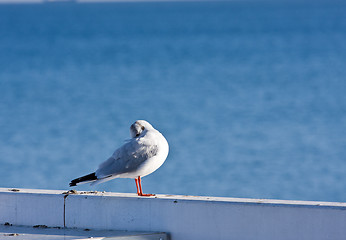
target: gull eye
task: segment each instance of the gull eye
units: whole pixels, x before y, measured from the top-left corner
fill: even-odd
[[[144,130],[146,128],[143,126],[141,126],[141,129]]]

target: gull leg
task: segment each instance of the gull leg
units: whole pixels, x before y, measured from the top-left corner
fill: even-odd
[[[140,176],[138,176],[138,180],[136,179],[137,192],[138,196],[155,196],[155,194],[143,194],[142,189],[141,183],[141,179]],[[139,186],[139,192],[138,190],[137,181]]]
[[[138,196],[140,196],[141,192],[139,189],[138,183],[138,179],[136,177],[135,180],[137,191]]]

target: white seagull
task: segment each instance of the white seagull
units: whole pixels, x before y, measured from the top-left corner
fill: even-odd
[[[109,159],[102,163],[96,171],[90,174],[75,179],[70,182],[70,187],[85,183],[92,182],[92,184],[96,184],[108,181],[117,178],[134,178],[136,184],[138,196],[153,196],[153,194],[143,194],[141,184],[141,177],[143,177],[150,174],[156,170],[163,164],[167,157],[169,150],[169,146],[164,136],[149,123],[144,120],[138,120],[130,126],[130,133],[132,138],[114,152],[112,156]]]

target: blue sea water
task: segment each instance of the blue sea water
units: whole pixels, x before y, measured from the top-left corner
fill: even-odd
[[[176,194],[334,201],[346,201],[346,4],[341,2],[237,2],[202,2],[58,4],[0,4],[0,187],[67,189],[70,180],[91,172],[128,138],[130,124],[138,119],[146,119],[165,135],[170,145],[170,151],[167,161],[159,170],[143,179],[144,192]],[[100,190],[126,192],[135,192],[134,180],[117,179],[94,187],[83,185],[78,190]]]

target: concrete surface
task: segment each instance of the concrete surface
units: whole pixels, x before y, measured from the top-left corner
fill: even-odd
[[[265,240],[276,239],[345,239],[346,233],[346,203],[274,200],[229,198],[165,195],[158,195],[154,197],[139,197],[135,194],[119,193],[105,193],[79,192],[75,194],[68,194],[63,191],[19,189],[19,191],[11,191],[11,189],[0,188],[0,223],[8,222],[17,225],[25,225],[30,226],[42,224],[52,227],[80,228],[156,232],[166,232],[170,234],[172,240],[179,239],[261,239]]]
[[[166,234],[162,233],[133,232],[125,231],[114,231],[83,229],[56,228],[51,228],[39,226],[37,227],[10,226],[10,225],[0,225],[0,239],[7,240],[15,239],[16,240],[35,240],[39,239],[46,240],[62,240],[89,239],[120,240],[166,240],[167,238]]]

